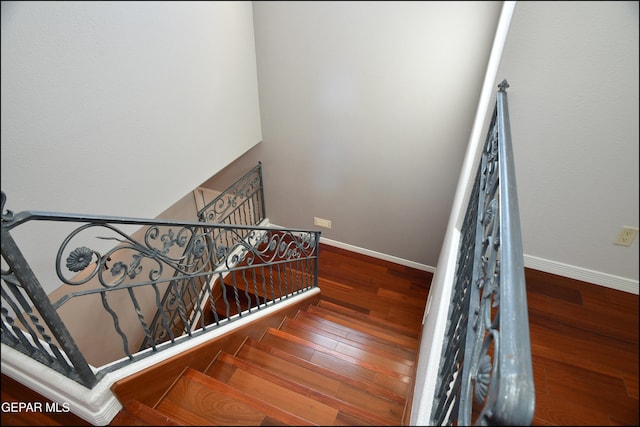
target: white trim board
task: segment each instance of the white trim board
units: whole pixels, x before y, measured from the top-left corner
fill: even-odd
[[[639,281],[592,270],[545,259],[525,254],[524,259],[525,267],[542,271],[606,287],[638,295],[639,293]]]

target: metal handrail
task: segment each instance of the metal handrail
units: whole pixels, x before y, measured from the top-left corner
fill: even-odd
[[[533,417],[535,402],[521,233],[506,89],[508,85],[505,79],[499,86],[496,105],[462,227],[456,272],[449,313],[447,330],[441,357],[433,411],[430,425],[529,425]]]
[[[32,211],[15,213],[5,210],[6,195],[2,192],[2,343],[12,347],[87,387],[92,388],[105,373],[113,371],[228,323],[301,292],[317,287],[317,272],[319,231],[277,228],[264,225],[238,225]],[[55,276],[66,292],[53,298],[45,293],[39,279],[16,243],[12,233],[22,234],[26,224],[46,223],[47,227],[70,222],[75,228],[62,241],[55,256]],[[94,366],[72,330],[74,325],[66,324],[60,311],[90,302],[97,307],[91,315],[102,315],[111,325],[110,332],[120,343],[122,356]],[[179,303],[174,308],[181,322],[180,328],[168,321],[172,316],[161,303],[161,296],[181,283],[199,291],[192,307]],[[160,312],[159,326],[166,333],[154,337],[148,320]],[[151,343],[147,350],[136,351],[143,337]],[[135,233],[127,233],[123,226],[139,228]],[[94,334],[108,334],[106,330],[94,327]],[[77,319],[91,325],[96,319]],[[253,295],[248,302],[241,295]],[[221,305],[220,313],[214,308]]]

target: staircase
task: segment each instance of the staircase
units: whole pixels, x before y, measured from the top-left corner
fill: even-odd
[[[318,302],[285,317],[278,327],[268,327],[259,339],[245,337],[235,352],[221,351],[211,356],[204,370],[186,366],[152,407],[134,399],[126,403],[122,411],[112,420],[111,425],[402,425],[412,388],[418,344],[415,331],[408,327],[377,318],[321,298]]]
[[[55,402],[76,402],[73,413],[91,422],[115,425],[310,425],[409,425],[471,425],[523,425],[531,423],[535,403],[522,248],[506,97],[507,80],[502,82],[475,180],[469,175],[458,191],[472,191],[465,211],[458,193],[446,236],[432,293],[429,275],[378,258],[345,256],[342,249],[325,252],[320,266],[320,231],[269,226],[265,215],[260,164],[208,203],[204,193],[196,201],[199,205],[197,222],[26,211],[16,213],[5,209],[6,195],[2,193],[2,243],[3,273],[3,345],[2,369]],[[68,235],[54,254],[38,253],[26,259],[11,233],[19,226],[35,222],[47,223],[48,237],[54,229]],[[44,265],[47,258],[55,269],[37,277],[30,265]],[[41,280],[62,285],[47,295]],[[422,338],[420,364],[417,368],[418,336]],[[101,339],[97,346],[85,337]],[[69,235],[66,225],[77,223]],[[35,226],[35,241],[42,237]]]

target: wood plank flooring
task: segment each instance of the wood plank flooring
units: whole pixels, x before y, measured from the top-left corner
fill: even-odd
[[[638,385],[639,343],[638,295],[627,293],[534,270],[527,269],[525,274],[529,310],[530,334],[536,396],[536,408],[533,423],[537,425],[639,425]]]
[[[638,400],[639,333],[638,296],[534,270],[526,269],[526,276],[536,401],[533,425],[636,425],[640,424]],[[321,244],[319,278],[323,300],[384,320],[391,320],[404,330],[419,331],[424,307],[432,274]],[[89,425],[72,414],[13,413],[2,410],[1,425]],[[1,402],[48,402],[45,398],[34,393],[2,374]],[[295,329],[297,323],[306,323],[322,330],[322,316],[327,314],[320,309],[311,318],[301,317],[288,326]],[[352,319],[350,337],[354,346],[358,345],[358,334],[352,331],[356,325]],[[334,325],[327,337],[342,336],[340,328]],[[394,354],[401,369],[403,354]],[[260,361],[259,344],[255,344],[256,357]],[[326,382],[326,387],[332,387],[330,379],[316,378]],[[332,322],[341,319],[334,313]]]

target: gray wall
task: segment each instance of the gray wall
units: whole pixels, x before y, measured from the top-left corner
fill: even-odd
[[[521,215],[525,263],[572,277],[638,293],[639,248],[638,239],[629,247],[614,245],[613,241],[623,225],[638,227],[639,221],[639,29],[638,2],[593,1],[579,2],[570,1],[540,2],[521,1],[516,5],[498,76],[509,78],[509,102]]]
[[[148,217],[154,217],[261,140],[252,10],[250,2],[6,2],[2,1],[2,189],[8,196],[8,207],[14,210],[32,209]]]
[[[7,195],[7,208],[14,211],[37,210],[154,218],[261,140],[255,51],[251,2],[3,2],[1,12],[2,47],[1,90],[2,189]],[[66,226],[53,230],[49,225],[32,234],[22,234],[19,242],[47,291],[58,285],[52,266],[58,247],[70,229]]]
[[[263,161],[268,216],[273,224],[314,228],[313,217],[332,220],[332,230],[322,229],[323,237],[432,267],[436,265],[463,157],[469,137],[501,5],[495,2],[254,2],[254,17],[263,140],[249,156]]]
[[[323,237],[431,267],[436,265],[460,168],[467,145],[501,2],[373,2],[255,2],[254,11],[263,141],[233,164],[241,171],[262,159],[265,171],[268,217],[277,224],[312,228],[314,215],[334,221],[332,230],[322,229]],[[638,2],[531,2],[517,2],[495,87],[505,77],[510,82],[509,97],[526,266],[638,294],[638,240],[629,248],[612,244],[622,225],[638,226]]]

